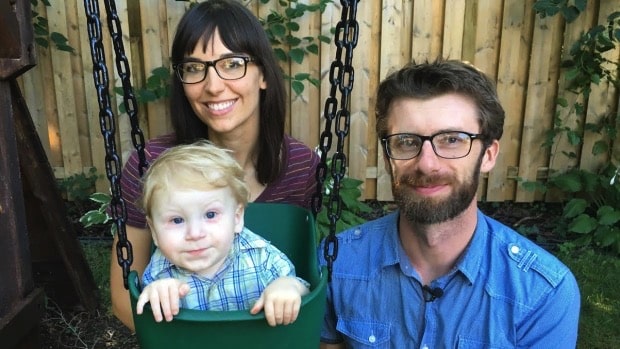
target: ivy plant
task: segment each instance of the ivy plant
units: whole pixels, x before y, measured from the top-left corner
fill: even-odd
[[[39,0],[31,0],[31,9],[35,43],[44,48],[48,48],[51,40],[57,50],[73,53],[76,51],[68,43],[68,39],[62,34],[58,32],[49,32],[48,20],[42,16],[35,10],[39,3]],[[48,0],[41,0],[41,3],[48,7],[52,6]]]
[[[553,128],[547,132],[543,146],[550,148],[552,156],[564,156],[575,160],[578,156],[575,152],[557,152],[558,139],[564,136],[570,145],[577,146],[583,145],[585,131],[601,135],[590,149],[582,149],[593,155],[608,159],[596,172],[576,168],[557,173],[552,173],[546,182],[522,182],[523,187],[527,190],[536,190],[545,193],[552,189],[559,191],[566,200],[562,220],[557,229],[557,234],[565,234],[575,238],[574,243],[581,246],[591,246],[609,250],[620,255],[620,186],[616,180],[620,164],[613,163],[614,157],[613,145],[617,142],[619,132],[620,114],[617,112],[599,116],[597,123],[580,123],[581,117],[586,113],[585,107],[579,100],[587,100],[591,93],[591,86],[606,82],[620,88],[620,81],[617,76],[619,64],[606,58],[605,53],[616,48],[620,43],[620,12],[616,11],[609,15],[605,24],[598,25],[583,33],[577,41],[570,46],[568,58],[561,62],[568,84],[565,92],[583,96],[570,106],[567,98],[561,96],[557,101],[558,111],[555,116]],[[538,0],[533,7],[543,17],[560,13],[569,21],[574,20],[585,8],[586,0],[575,0],[571,6],[567,0]],[[569,122],[572,117],[578,122]]]

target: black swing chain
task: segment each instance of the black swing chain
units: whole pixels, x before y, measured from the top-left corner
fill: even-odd
[[[125,203],[122,197],[120,184],[121,170],[121,161],[116,149],[115,135],[116,131],[116,124],[110,101],[108,72],[105,60],[105,54],[102,39],[101,23],[98,0],[84,0],[89,41],[93,65],[93,76],[98,98],[100,126],[104,141],[106,174],[110,184],[111,196],[110,209],[114,223],[117,229],[118,239],[116,249],[118,262],[122,269],[125,289],[128,289],[128,278],[133,258],[132,246],[127,237],[125,226],[127,215]],[[114,0],[105,0],[109,31],[111,35],[115,52],[117,70],[121,79],[123,88],[123,102],[129,118],[132,130],[131,132],[133,144],[137,151],[139,159],[139,171],[141,176],[147,165],[144,150],[144,138],[137,115],[137,104],[130,80],[130,72],[128,60],[124,52],[120,22]]]
[[[347,162],[346,154],[344,152],[345,140],[350,130],[350,98],[354,80],[354,69],[352,63],[354,49],[357,45],[359,30],[359,26],[356,17],[358,0],[341,0],[342,10],[341,18],[336,27],[335,32],[336,56],[330,67],[329,78],[331,86],[329,96],[325,102],[323,114],[325,119],[325,127],[320,137],[320,143],[318,147],[320,151],[320,161],[316,171],[317,190],[312,199],[312,209],[315,215],[322,209],[323,189],[327,174],[327,158],[332,142],[332,122],[334,121],[334,132],[337,137],[337,147],[332,157],[331,172],[333,183],[329,196],[327,207],[327,215],[329,222],[329,233],[324,242],[323,254],[327,263],[328,275],[328,280],[331,281],[332,268],[338,253],[338,241],[336,235],[336,225],[342,211],[342,199],[340,195],[341,181],[346,174]],[[337,89],[341,94],[340,107],[336,97]],[[344,63],[343,60],[343,48],[344,50]]]

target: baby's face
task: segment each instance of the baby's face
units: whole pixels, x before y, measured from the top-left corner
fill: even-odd
[[[230,251],[236,232],[240,232],[243,227],[243,206],[237,203],[229,188],[220,188],[211,190],[174,189],[157,192],[154,198],[149,223],[152,230],[154,242],[165,256],[174,264],[184,269],[202,276],[212,278],[220,268]]]

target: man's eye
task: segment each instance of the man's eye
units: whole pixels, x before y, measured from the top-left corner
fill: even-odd
[[[403,137],[399,139],[399,146],[402,147],[409,148],[413,147],[417,147],[419,142],[414,138],[410,137]]]

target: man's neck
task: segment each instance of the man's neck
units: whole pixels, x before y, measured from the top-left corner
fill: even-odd
[[[452,269],[472,238],[477,222],[477,206],[475,200],[466,210],[452,220],[436,224],[424,225],[409,222],[403,214],[399,219],[399,229],[400,241],[410,261],[420,276],[423,284],[427,284],[439,277],[446,274]]]

